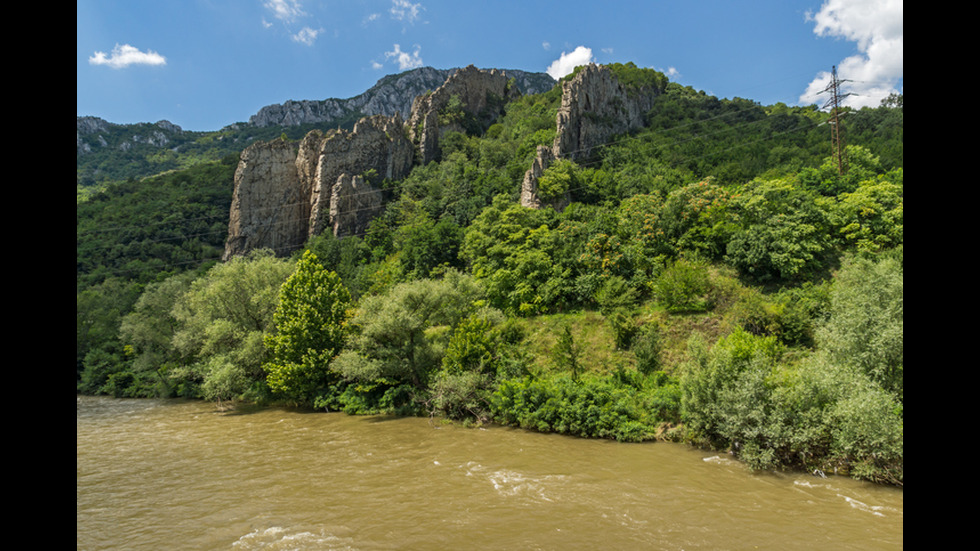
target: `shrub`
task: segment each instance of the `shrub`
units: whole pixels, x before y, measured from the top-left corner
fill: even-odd
[[[659,303],[663,305],[668,312],[679,313],[709,311],[712,307],[712,302],[710,298],[710,282],[706,263],[699,261],[691,261],[683,259],[679,259],[661,273],[653,282],[652,289]]]

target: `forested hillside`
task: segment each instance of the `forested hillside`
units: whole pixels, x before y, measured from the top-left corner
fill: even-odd
[[[386,209],[364,234],[338,239],[325,232],[289,258],[262,250],[221,263],[237,157],[229,154],[153,177],[105,186],[77,206],[77,391],[120,396],[184,396],[224,402],[244,400],[356,413],[436,414],[470,423],[498,422],[541,431],[632,441],[662,438],[729,450],[755,468],[815,468],[898,485],[903,482],[903,109],[900,95],[877,108],[849,109],[843,119],[847,164],[839,167],[832,156],[829,115],[813,106],[762,105],[747,99],[720,99],[668,81],[664,75],[628,64],[613,66],[621,83],[661,88],[641,130],[610,140],[584,158],[558,160],[546,169],[539,183],[544,197],[570,196],[571,204],[562,210],[525,208],[518,203],[521,183],[539,145],[552,145],[562,86],[514,101],[488,130],[445,135],[440,160],[417,167],[404,180],[384,182]]]

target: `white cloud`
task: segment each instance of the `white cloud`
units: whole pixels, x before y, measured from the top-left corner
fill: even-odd
[[[165,65],[167,61],[165,57],[151,50],[146,52],[141,52],[136,48],[128,44],[120,45],[117,44],[113,49],[110,56],[103,52],[95,52],[89,59],[89,63],[93,65],[106,65],[112,68],[118,69],[127,67],[131,65]]]
[[[303,11],[298,0],[266,0],[263,5],[271,11],[276,18],[285,21],[293,21],[298,17],[307,15]]]
[[[594,62],[591,49],[583,46],[578,46],[571,53],[562,52],[561,56],[556,60],[547,68],[546,72],[557,80],[569,74],[578,66],[588,64]]]
[[[323,30],[315,30],[309,27],[305,27],[292,37],[294,41],[302,43],[312,47],[317,37]]]
[[[422,8],[421,3],[413,4],[407,0],[392,0],[392,7],[390,8],[390,12],[393,18],[410,23],[414,23],[419,18]]]
[[[401,51],[399,44],[394,44],[394,50],[390,52],[384,52],[385,60],[394,58],[398,65],[400,70],[404,70],[416,68],[422,66],[423,62],[420,56],[420,46],[416,45],[414,52],[410,54],[406,52]]]
[[[547,51],[548,50],[550,50],[551,46],[551,45],[549,42],[545,41],[546,42],[542,42],[542,48]]]
[[[845,92],[853,94],[843,100],[845,105],[856,108],[867,106],[877,107],[882,99],[891,93],[900,92],[899,81],[903,79],[903,0],[826,0],[820,10],[814,15],[809,13],[807,18],[815,23],[814,32],[819,37],[841,38],[855,43],[860,53],[842,60],[837,64],[838,78],[850,81],[845,83]],[[825,94],[817,94],[828,86],[831,75],[830,71],[824,71],[817,75],[800,98],[800,102],[806,104],[823,104],[829,97]]]

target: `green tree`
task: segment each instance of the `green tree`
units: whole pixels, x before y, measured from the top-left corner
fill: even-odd
[[[543,172],[538,181],[538,193],[541,199],[546,202],[558,200],[574,189],[580,186],[581,182],[578,167],[573,161],[565,159],[558,159],[551,163]]]
[[[840,194],[830,214],[831,221],[846,246],[851,247],[860,252],[877,252],[903,244],[904,230],[903,170],[899,168],[889,174],[863,181],[853,192]]]
[[[727,245],[726,258],[744,275],[759,281],[776,279],[797,280],[814,275],[825,267],[827,256],[833,252],[828,216],[825,205],[813,194],[797,187],[788,179],[775,180],[759,180],[749,183],[732,203],[731,212],[738,225]]]
[[[417,404],[422,404],[431,377],[440,367],[449,337],[456,326],[477,310],[482,294],[474,278],[449,270],[442,279],[425,279],[398,284],[385,294],[368,296],[362,300],[352,321],[355,331],[347,347],[333,362],[333,367],[341,376],[365,389],[388,390],[401,387],[414,395],[404,398]],[[406,402],[394,406],[412,405]]]
[[[554,348],[552,351],[552,359],[558,369],[570,373],[572,380],[577,382],[582,370],[581,358],[582,352],[581,345],[576,344],[573,337],[570,325],[564,324],[561,328]]]
[[[351,303],[350,295],[337,274],[324,268],[313,252],[305,251],[294,271],[280,289],[278,306],[274,315],[275,333],[265,335],[265,343],[271,359],[263,365],[269,387],[277,395],[300,403],[311,404],[332,383],[336,383],[336,375],[329,370],[329,365],[342,347],[350,331]]]
[[[827,353],[834,363],[855,367],[884,389],[903,401],[904,359],[903,265],[901,259],[894,256],[885,256],[877,261],[860,257],[848,258],[835,278],[831,294],[829,321],[817,333],[818,346]]]
[[[689,260],[681,258],[664,269],[651,284],[654,295],[659,303],[669,312],[677,313],[690,312],[701,312],[709,310],[713,307],[711,296],[711,283],[706,262],[698,260]]]
[[[498,327],[502,317],[496,310],[483,310],[466,318],[455,327],[450,337],[441,363],[442,367],[433,377],[430,387],[432,409],[455,419],[474,419],[479,422],[489,420],[490,397],[503,356],[505,344],[503,335]]]
[[[173,338],[174,349],[179,353],[181,365],[170,372],[176,384],[200,385],[204,391],[202,397],[215,400],[233,400],[248,394],[258,397],[265,391],[265,372],[261,369],[266,356],[263,338],[274,329],[273,317],[278,303],[279,289],[292,272],[294,264],[287,260],[276,258],[271,251],[259,250],[214,266],[203,276],[195,280],[174,306],[173,315],[179,327]]]
[[[557,233],[548,226],[555,212],[550,209],[537,210],[524,207],[503,196],[497,196],[491,206],[483,210],[466,231],[459,256],[468,263],[471,271],[484,285],[491,305],[509,314],[529,315],[539,313],[566,300],[570,291],[568,287],[570,275],[555,254],[561,244]]]

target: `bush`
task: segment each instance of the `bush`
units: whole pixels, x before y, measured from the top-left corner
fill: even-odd
[[[632,347],[639,330],[635,320],[627,313],[621,310],[617,310],[609,315],[608,320],[610,325],[613,330],[615,337],[616,348],[620,350],[628,350]]]
[[[619,384],[609,377],[583,377],[577,382],[564,374],[548,379],[525,379],[504,381],[491,398],[492,411],[498,421],[531,430],[595,438],[605,438],[633,442],[652,439],[655,433],[657,420],[640,405],[639,389]]]
[[[660,327],[655,323],[645,325],[638,330],[638,334],[634,342],[633,349],[636,359],[636,366],[638,371],[646,376],[662,369],[661,355],[662,349],[662,339],[660,333]]]
[[[707,264],[701,261],[691,261],[683,259],[679,259],[661,273],[653,282],[652,289],[658,301],[668,312],[675,313],[703,312],[710,310],[713,306],[710,296],[711,289]]]

